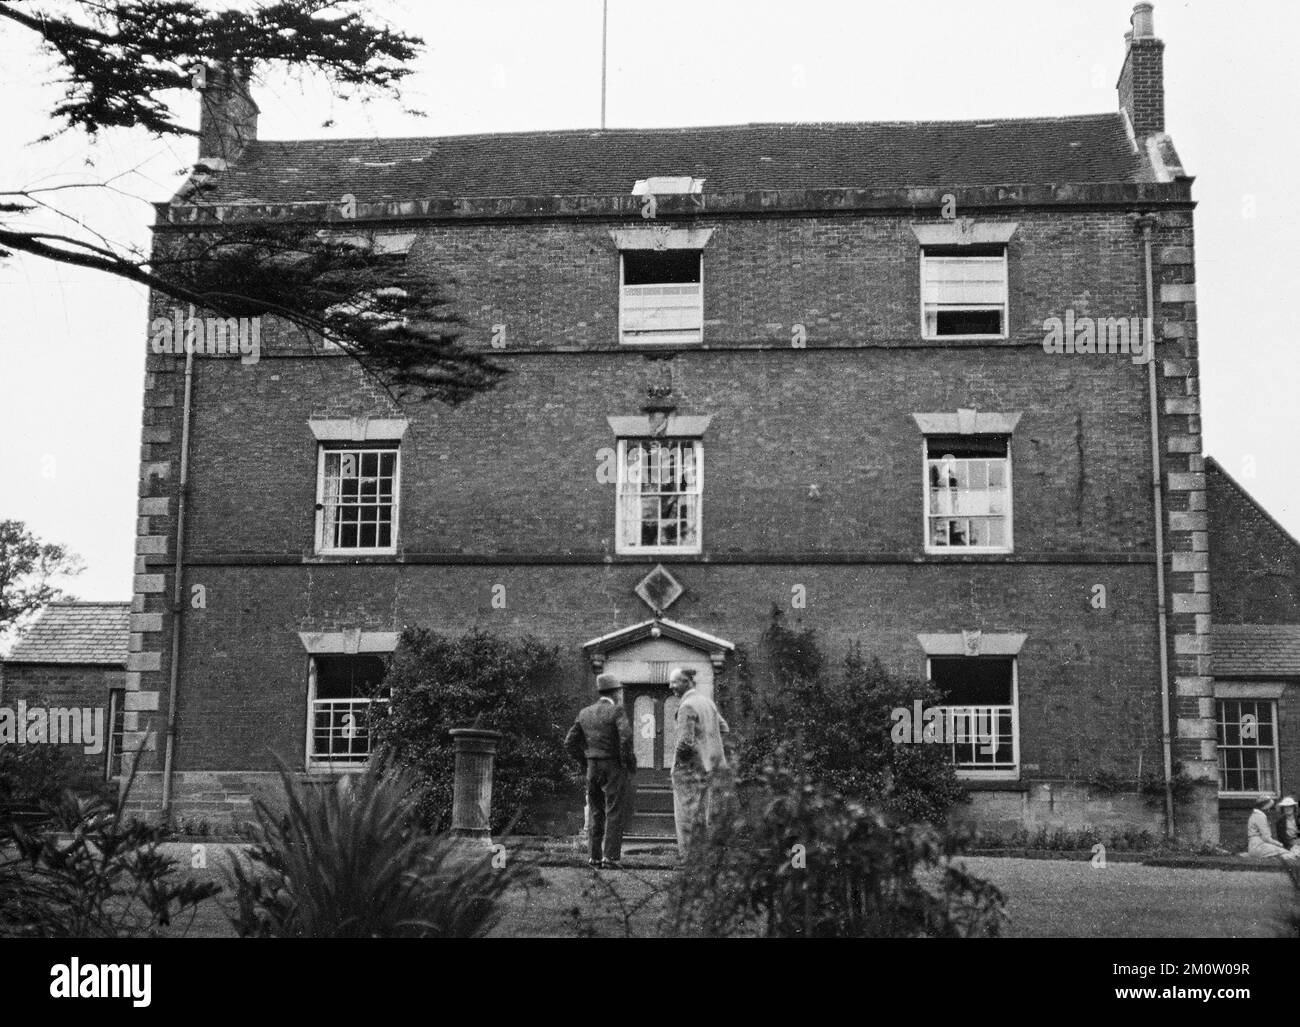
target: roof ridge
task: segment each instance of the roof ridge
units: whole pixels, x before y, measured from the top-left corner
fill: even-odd
[[[441,135],[387,136],[356,136],[336,138],[259,139],[249,145],[254,148],[267,145],[429,142],[486,139],[538,137],[616,135],[676,134],[767,129],[889,127],[948,126],[976,126],[986,124],[1034,124],[1121,119],[1121,113],[1116,111],[1085,114],[1024,117],[999,116],[963,119],[856,121],[808,121],[756,122],[704,125],[647,127],[538,129]]]
[[[90,600],[68,599],[57,599],[45,604],[46,608],[56,606],[123,606],[128,607],[132,604],[130,600]]]

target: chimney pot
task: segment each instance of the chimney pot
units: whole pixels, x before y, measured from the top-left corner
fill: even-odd
[[[1137,39],[1150,38],[1154,37],[1153,10],[1153,3],[1143,2],[1135,5],[1131,19],[1133,27],[1132,37]]]

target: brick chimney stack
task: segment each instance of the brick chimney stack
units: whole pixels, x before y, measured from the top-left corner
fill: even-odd
[[[1153,4],[1145,2],[1135,4],[1131,19],[1132,29],[1126,35],[1127,53],[1117,86],[1120,108],[1127,114],[1135,135],[1139,140],[1165,131],[1164,108],[1163,64],[1164,42],[1154,36]]]
[[[201,100],[199,147],[199,161],[211,164],[216,161],[224,162],[220,167],[236,162],[248,143],[256,140],[258,109],[249,92],[247,71],[233,66],[227,62],[209,62],[196,76]]]

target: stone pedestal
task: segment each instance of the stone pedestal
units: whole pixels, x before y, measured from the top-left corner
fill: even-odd
[[[473,728],[463,728],[450,730],[453,741],[455,757],[454,788],[451,835],[490,849],[492,845],[490,834],[491,801],[494,760],[501,733]]]

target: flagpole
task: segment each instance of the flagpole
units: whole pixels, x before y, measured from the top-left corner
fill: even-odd
[[[607,30],[608,0],[603,0],[602,9],[602,54],[601,77],[601,104],[600,127],[603,131],[606,126],[606,77],[607,55]]]

